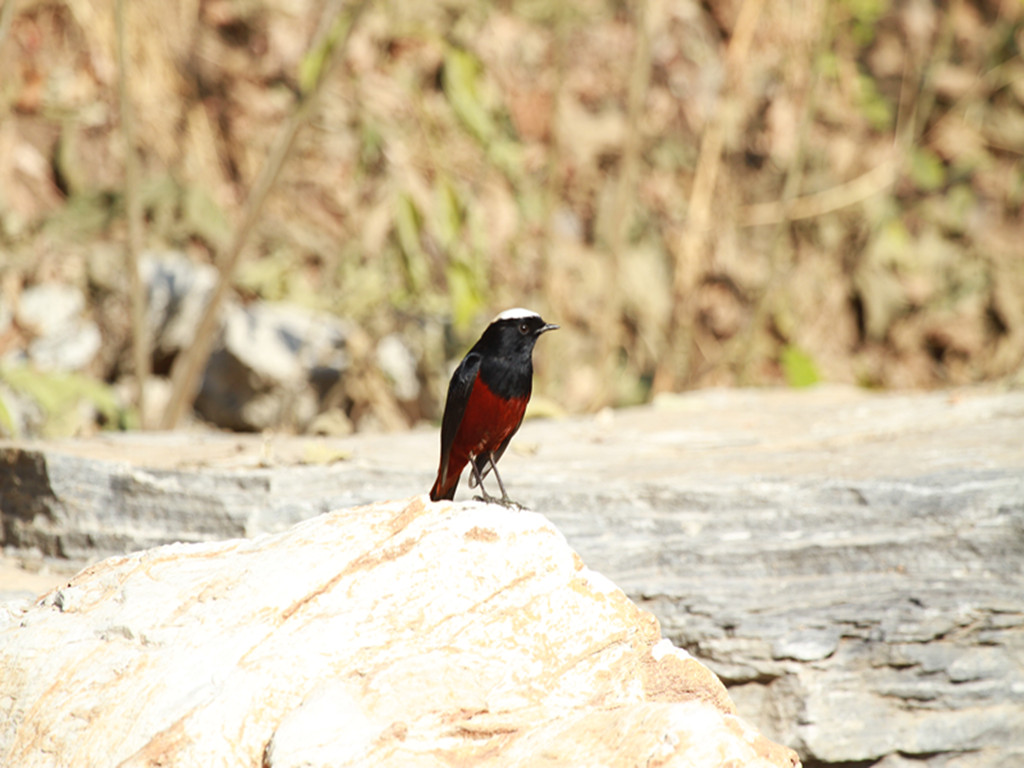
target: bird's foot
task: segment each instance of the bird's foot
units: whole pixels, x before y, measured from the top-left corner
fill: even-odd
[[[524,505],[507,497],[500,498],[487,495],[479,496],[474,496],[474,500],[486,503],[500,505],[510,509],[521,510],[527,509]]]

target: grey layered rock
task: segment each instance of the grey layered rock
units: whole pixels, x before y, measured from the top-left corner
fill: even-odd
[[[741,713],[815,765],[849,763],[901,768],[907,759],[927,768],[1002,768],[1024,760],[1024,393],[968,392],[878,396],[841,387],[809,391],[711,391],[664,399],[655,406],[587,419],[526,423],[501,464],[502,476],[512,496],[551,517],[586,562],[609,576],[661,620],[666,635],[699,657],[726,681]],[[6,544],[86,556],[94,542],[108,551],[174,539],[195,540],[258,532],[328,508],[421,492],[430,486],[439,440],[434,430],[318,441],[116,435],[80,444],[8,445],[0,455],[10,468],[0,484]],[[12,493],[13,479],[37,490]]]

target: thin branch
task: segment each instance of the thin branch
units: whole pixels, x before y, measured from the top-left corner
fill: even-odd
[[[12,21],[14,17],[15,7],[17,4],[16,0],[5,0],[0,10],[0,55],[2,55]]]
[[[218,262],[218,281],[198,326],[194,343],[176,359],[172,374],[172,393],[161,422],[161,428],[170,429],[177,424],[193,401],[198,388],[199,378],[212,352],[220,309],[228,293],[241,252],[258,220],[264,204],[293,148],[298,133],[314,112],[323,85],[340,59],[356,22],[368,3],[364,0],[351,8],[347,14],[342,14],[341,2],[334,2],[325,9],[328,21],[319,29],[329,31],[313,46],[300,74],[301,90],[295,109],[281,128],[269,156],[246,201],[242,222],[234,231],[231,243]]]
[[[894,183],[897,173],[897,160],[895,154],[854,180],[818,192],[793,198],[749,205],[739,211],[739,224],[746,227],[776,224],[781,222],[816,217],[862,202],[885,190]]]
[[[139,414],[141,427],[147,429],[146,382],[150,373],[150,346],[146,318],[146,294],[139,272],[139,261],[142,239],[142,212],[139,191],[139,178],[138,157],[135,146],[134,115],[129,88],[129,69],[126,52],[125,11],[125,0],[117,0],[115,7],[118,69],[118,90],[121,124],[121,130],[125,156],[125,185],[124,189],[128,230],[125,257],[128,269],[132,324],[132,353],[136,381],[134,395],[135,404]]]
[[[939,14],[941,22],[933,48],[927,62],[919,63],[922,70],[918,89],[913,108],[912,121],[906,132],[906,137],[900,145],[905,153],[911,144],[918,141],[934,110],[937,96],[935,86],[935,77],[940,67],[945,66],[951,59],[956,38],[956,21],[960,16],[963,0],[951,0],[945,11]],[[903,135],[897,133],[898,139]]]
[[[701,255],[711,214],[712,202],[722,158],[722,149],[724,145],[724,109],[717,109],[702,137],[697,166],[690,198],[687,226],[676,262],[674,288],[677,299],[688,293],[699,271]],[[764,0],[743,0],[726,56],[726,83],[721,98],[728,98],[729,92],[735,87],[741,62],[746,59],[760,15]]]

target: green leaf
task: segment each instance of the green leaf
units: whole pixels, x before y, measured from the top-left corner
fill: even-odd
[[[188,234],[197,236],[216,249],[224,248],[230,239],[231,229],[228,218],[223,210],[206,190],[197,186],[187,186],[183,189],[182,210],[183,223]]]
[[[85,193],[70,195],[66,204],[58,209],[46,219],[44,226],[47,231],[63,237],[70,237],[78,241],[96,237],[108,227],[113,215],[113,202],[99,193]]]
[[[364,124],[360,133],[359,156],[360,167],[364,172],[372,173],[375,168],[379,167],[384,158],[385,139],[381,132],[374,124]]]
[[[480,64],[470,53],[450,46],[445,54],[442,80],[444,91],[456,115],[469,131],[485,145],[489,144],[496,131],[495,123],[482,102],[478,81],[480,76]]]
[[[797,346],[788,345],[781,350],[780,361],[787,382],[791,387],[798,388],[812,386],[820,381],[820,376],[816,365],[811,357]]]
[[[519,145],[513,142],[496,137],[488,146],[488,160],[509,179],[515,181],[523,176],[523,154]]]
[[[445,248],[451,248],[455,243],[463,227],[463,210],[456,191],[448,180],[441,178],[435,186],[435,206],[436,216],[435,220],[437,235],[440,242]]]
[[[19,437],[17,426],[14,421],[4,401],[2,393],[0,391],[0,435],[11,438],[15,438]]]
[[[353,22],[353,13],[341,13],[335,19],[329,31],[317,45],[309,51],[300,62],[298,76],[300,92],[307,95],[313,91],[323,74],[327,63],[336,45],[344,36],[348,27]]]
[[[469,329],[484,303],[482,293],[472,269],[466,264],[459,261],[453,261],[448,266],[446,272],[449,297],[451,302],[453,322],[455,329],[460,333],[465,332]]]
[[[46,420],[41,430],[44,437],[70,436],[76,434],[86,425],[87,414],[83,414],[82,405],[88,405],[103,415],[107,425],[114,428],[125,426],[132,418],[120,405],[112,389],[100,381],[75,373],[42,372],[26,366],[0,368],[0,378],[12,389],[32,399],[42,410]]]
[[[942,224],[946,231],[962,233],[967,229],[969,217],[976,204],[976,196],[969,184],[957,184],[950,189],[946,195],[939,198],[943,203],[943,214],[941,218]]]
[[[427,281],[429,271],[427,261],[421,243],[422,218],[411,197],[407,193],[399,196],[395,219],[395,227],[406,276],[407,287],[412,294],[419,294]]]
[[[875,81],[870,75],[862,74],[858,78],[860,108],[865,117],[876,130],[887,130],[894,124],[894,111],[892,106],[886,98],[879,92]]]
[[[290,298],[291,278],[297,273],[294,261],[288,258],[287,254],[278,251],[261,258],[248,260],[238,267],[234,283],[249,292],[269,301],[283,301]]]
[[[946,180],[946,170],[942,161],[934,152],[922,147],[917,147],[911,152],[909,173],[912,181],[919,190],[928,192],[936,190],[943,186]]]
[[[889,8],[891,4],[890,0],[842,0],[851,16],[852,26],[851,34],[856,43],[862,46],[866,46],[874,40],[878,22]]]

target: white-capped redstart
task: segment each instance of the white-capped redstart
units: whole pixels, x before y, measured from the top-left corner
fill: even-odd
[[[532,354],[536,341],[544,332],[557,329],[558,325],[547,323],[535,312],[520,308],[505,310],[496,316],[456,369],[450,381],[442,422],[440,463],[436,480],[430,492],[430,500],[453,499],[462,471],[468,462],[471,467],[471,486],[478,484],[484,501],[495,501],[483,488],[483,479],[492,469],[501,491],[501,503],[511,503],[495,466],[522,422],[531,393],[533,373]]]

